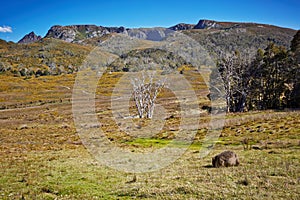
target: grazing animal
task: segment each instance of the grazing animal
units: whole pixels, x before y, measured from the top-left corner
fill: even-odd
[[[215,168],[221,167],[238,166],[239,164],[239,160],[237,156],[234,152],[230,151],[225,151],[221,153],[212,158],[212,163],[213,167],[217,167]]]

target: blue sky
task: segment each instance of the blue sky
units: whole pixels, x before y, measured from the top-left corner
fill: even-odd
[[[208,1],[194,0],[183,0],[179,1],[175,0],[130,0],[126,1],[110,0],[86,1],[68,0],[49,0],[45,1],[41,0],[7,0],[1,2],[0,15],[0,38],[8,41],[12,41],[16,42],[26,34],[32,31],[39,35],[44,36],[52,25],[91,24],[106,26],[124,26],[129,28],[138,27],[151,27],[158,26],[169,27],[178,23],[190,23],[195,24],[201,19],[209,19],[221,21],[253,22],[271,24],[296,29],[300,29],[300,0],[254,0],[250,1],[246,0],[220,1],[212,0]]]

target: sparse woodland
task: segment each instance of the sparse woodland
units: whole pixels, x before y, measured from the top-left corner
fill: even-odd
[[[300,98],[299,91],[300,76],[299,49],[299,30],[290,44],[292,49],[288,50],[282,46],[278,46],[271,42],[265,49],[258,49],[255,57],[251,58],[242,55],[237,51],[231,54],[220,55],[221,59],[217,63],[217,67],[211,72],[211,89],[216,94],[214,78],[218,77],[215,73],[220,73],[222,81],[224,85],[224,90],[228,112],[241,112],[249,110],[283,109],[286,108],[295,108],[299,107]]]

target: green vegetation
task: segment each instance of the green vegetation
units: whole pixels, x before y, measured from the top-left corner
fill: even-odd
[[[136,71],[140,71],[144,69],[150,69],[163,70],[167,72],[188,64],[184,59],[179,56],[175,55],[171,52],[166,52],[165,50],[157,49],[145,49],[141,50],[135,50],[131,51],[127,54],[123,55],[120,56],[120,58],[115,60],[109,67],[112,71],[122,71],[126,72],[129,71],[133,72]]]

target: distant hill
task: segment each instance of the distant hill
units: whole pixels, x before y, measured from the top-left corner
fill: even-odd
[[[227,22],[220,22],[212,20],[199,20],[198,24],[188,24],[182,23],[166,28],[161,27],[147,28],[103,27],[105,26],[88,25],[52,26],[48,31],[45,37],[41,38],[32,32],[24,36],[17,44],[0,40],[0,73],[9,72],[18,75],[26,75],[34,74],[43,75],[65,73],[74,73],[83,61],[88,53],[96,46],[100,45],[105,41],[115,35],[119,35],[147,41],[160,41],[165,39],[170,34],[175,31],[181,32],[192,38],[206,49],[213,58],[217,59],[222,54],[232,52],[237,50],[242,54],[250,57],[254,55],[258,48],[264,49],[270,42],[289,48],[291,40],[296,33],[296,30],[263,24],[251,23]],[[126,41],[121,41],[119,45],[126,46]],[[164,55],[161,53],[154,54],[150,52],[152,57],[158,55]]]

